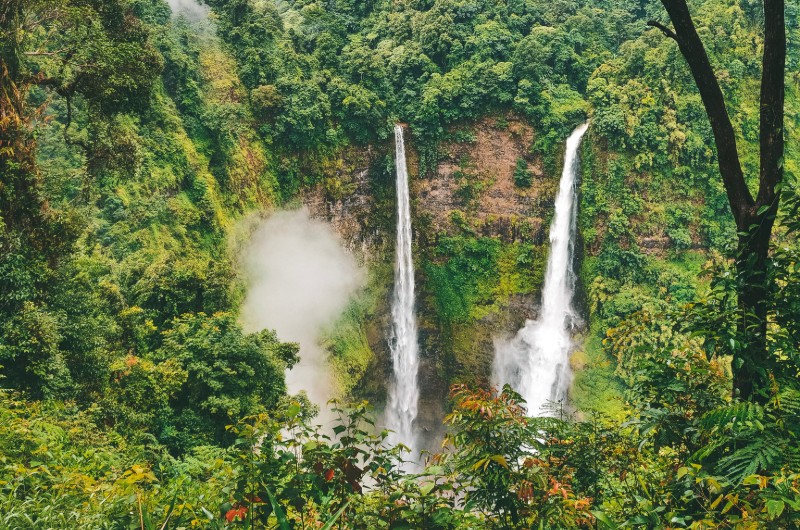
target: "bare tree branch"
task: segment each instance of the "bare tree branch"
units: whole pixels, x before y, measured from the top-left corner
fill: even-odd
[[[59,55],[61,53],[65,50],[61,50],[50,52],[41,51],[37,50],[38,51],[34,51],[24,52],[23,55],[31,57],[40,56],[50,57]]]
[[[746,184],[739,158],[735,133],[726,108],[724,97],[702,41],[698,35],[685,0],[661,0],[668,13],[675,29],[674,38],[689,66],[699,91],[711,124],[717,149],[719,168],[737,226],[741,230],[746,230],[752,222],[753,207],[755,202]]]
[[[677,43],[677,35],[669,28],[658,22],[654,20],[647,21],[647,26],[653,27],[658,29],[667,37],[676,41]]]
[[[764,42],[763,65],[760,100],[760,167],[759,190],[756,202],[757,209],[767,205],[772,216],[777,210],[775,187],[783,178],[784,135],[784,117],[786,42],[784,0],[764,0]]]

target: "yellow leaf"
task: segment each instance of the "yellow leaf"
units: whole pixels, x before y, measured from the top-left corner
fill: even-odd
[[[501,455],[492,455],[491,460],[497,463],[503,467],[507,469],[509,467],[506,459]]]
[[[710,506],[711,510],[716,509],[716,508],[720,503],[723,499],[724,497],[723,495],[719,495],[716,500],[714,500]]]

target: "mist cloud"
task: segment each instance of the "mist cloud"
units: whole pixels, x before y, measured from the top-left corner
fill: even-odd
[[[198,2],[194,0],[167,0],[174,15],[182,15],[192,22],[196,22],[204,20],[208,17],[209,8],[205,5],[202,5]]]
[[[334,395],[335,390],[324,350],[319,345],[321,333],[340,316],[354,293],[364,284],[364,273],[328,224],[310,218],[307,209],[274,213],[253,234],[243,259],[248,279],[248,291],[242,310],[242,323],[247,332],[274,328],[281,340],[300,343],[300,363],[287,373],[287,386],[292,394],[304,389],[313,401],[322,406]]]

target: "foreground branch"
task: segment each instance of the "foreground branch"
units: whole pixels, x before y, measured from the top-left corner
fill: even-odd
[[[665,36],[674,40],[677,42],[677,35],[669,28],[659,22],[653,20],[647,22],[648,26],[656,28],[660,30]]]
[[[659,24],[654,26],[675,40],[690,68],[711,124],[718,153],[718,164],[734,218],[740,231],[747,229],[753,220],[752,215],[755,202],[746,184],[738,154],[736,136],[725,105],[724,97],[704,46],[696,30],[685,0],[662,0],[674,27],[674,32]]]

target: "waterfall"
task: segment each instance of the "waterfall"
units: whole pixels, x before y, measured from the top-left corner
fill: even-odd
[[[394,431],[390,441],[403,443],[412,449],[412,457],[416,457],[416,442],[413,429],[413,424],[417,414],[419,391],[417,379],[419,360],[417,325],[415,315],[415,285],[412,249],[412,238],[409,187],[404,144],[403,128],[398,124],[395,128],[396,150],[397,231],[394,290],[392,305],[392,332],[390,347],[393,365],[394,377],[390,390],[386,416],[388,428]]]
[[[583,136],[588,127],[588,123],[578,127],[567,139],[563,171],[555,204],[555,214],[550,230],[550,249],[543,288],[540,314],[536,321],[529,320],[512,341],[495,341],[494,381],[500,385],[508,384],[520,393],[527,403],[529,414],[538,415],[549,402],[562,401],[566,396],[570,382],[569,356],[573,349],[572,332],[577,316],[572,304],[577,275],[573,269],[574,245],[577,217],[577,191],[576,181],[579,168],[578,150]]]

